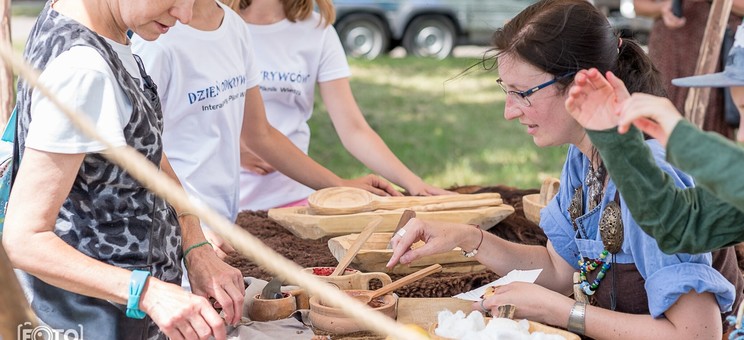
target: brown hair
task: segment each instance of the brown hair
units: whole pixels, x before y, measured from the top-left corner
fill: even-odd
[[[499,55],[506,53],[511,54],[550,74],[557,76],[583,69],[596,68],[601,72],[611,71],[624,81],[630,92],[642,92],[664,97],[665,93],[658,71],[638,43],[629,39],[619,39],[604,14],[586,0],[542,0],[528,7],[494,33],[492,42]],[[572,82],[572,76],[559,81],[561,90],[565,91],[568,84]]]
[[[306,19],[310,17],[314,9],[316,2],[321,18],[321,24],[327,26],[334,23],[336,14],[335,9],[331,0],[281,0],[283,4],[285,15],[289,21],[294,22]],[[230,6],[235,10],[243,9],[251,5],[252,0],[223,0],[223,2],[232,1],[236,3],[237,7]]]

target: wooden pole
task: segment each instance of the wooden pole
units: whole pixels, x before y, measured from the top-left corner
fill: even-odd
[[[14,80],[11,68],[4,62],[0,59],[0,126],[5,126],[5,125],[9,118],[14,104]],[[0,43],[5,46],[12,47],[10,21],[11,14],[10,7],[10,0],[0,0],[0,12],[2,15],[2,19],[0,19]]]
[[[20,339],[21,329],[32,329],[37,326],[36,317],[29,305],[21,288],[9,259],[1,243],[0,244],[0,288],[0,319],[0,339]]]
[[[706,27],[705,34],[700,49],[695,75],[708,74],[714,72],[719,60],[723,36],[726,28],[734,0],[713,0]],[[688,93],[685,104],[685,117],[701,129],[704,123],[705,113],[709,103],[710,87],[702,88],[691,88]]]

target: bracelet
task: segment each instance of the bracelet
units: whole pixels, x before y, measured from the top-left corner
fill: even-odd
[[[189,247],[185,250],[183,255],[184,263],[187,263],[186,257],[190,251],[191,251],[194,249],[204,245],[210,245],[211,247],[211,243],[207,241],[204,241],[193,245]]]
[[[139,303],[141,294],[150,272],[142,270],[134,270],[131,275],[129,285],[129,296],[127,302],[126,316],[130,318],[139,319],[143,319],[147,314],[139,309]]]
[[[484,233],[482,229],[481,229],[479,225],[472,225],[480,230],[481,236],[480,240],[478,244],[473,250],[469,251],[461,250],[462,251],[462,255],[469,258],[473,257],[477,254],[479,249],[482,244],[484,237]]]
[[[585,333],[585,322],[586,306],[585,302],[576,301],[570,312],[567,326],[567,330],[577,334],[584,335]]]
[[[193,216],[197,216],[196,215],[188,211],[182,211],[184,212],[180,212],[177,214],[177,218],[180,219],[182,217],[189,216],[189,215]]]

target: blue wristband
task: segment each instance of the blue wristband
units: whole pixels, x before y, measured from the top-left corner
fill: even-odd
[[[140,296],[150,272],[142,270],[133,270],[131,276],[129,286],[129,295],[127,303],[126,316],[130,318],[139,319],[143,319],[147,314],[139,309]]]

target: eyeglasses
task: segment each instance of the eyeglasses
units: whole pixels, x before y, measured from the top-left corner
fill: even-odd
[[[568,72],[549,81],[536,86],[524,91],[518,91],[508,90],[504,84],[501,78],[497,79],[497,83],[504,92],[506,94],[522,106],[529,107],[531,106],[531,102],[529,101],[528,97],[532,95],[538,91],[551,85],[562,79],[572,76],[577,72]]]

